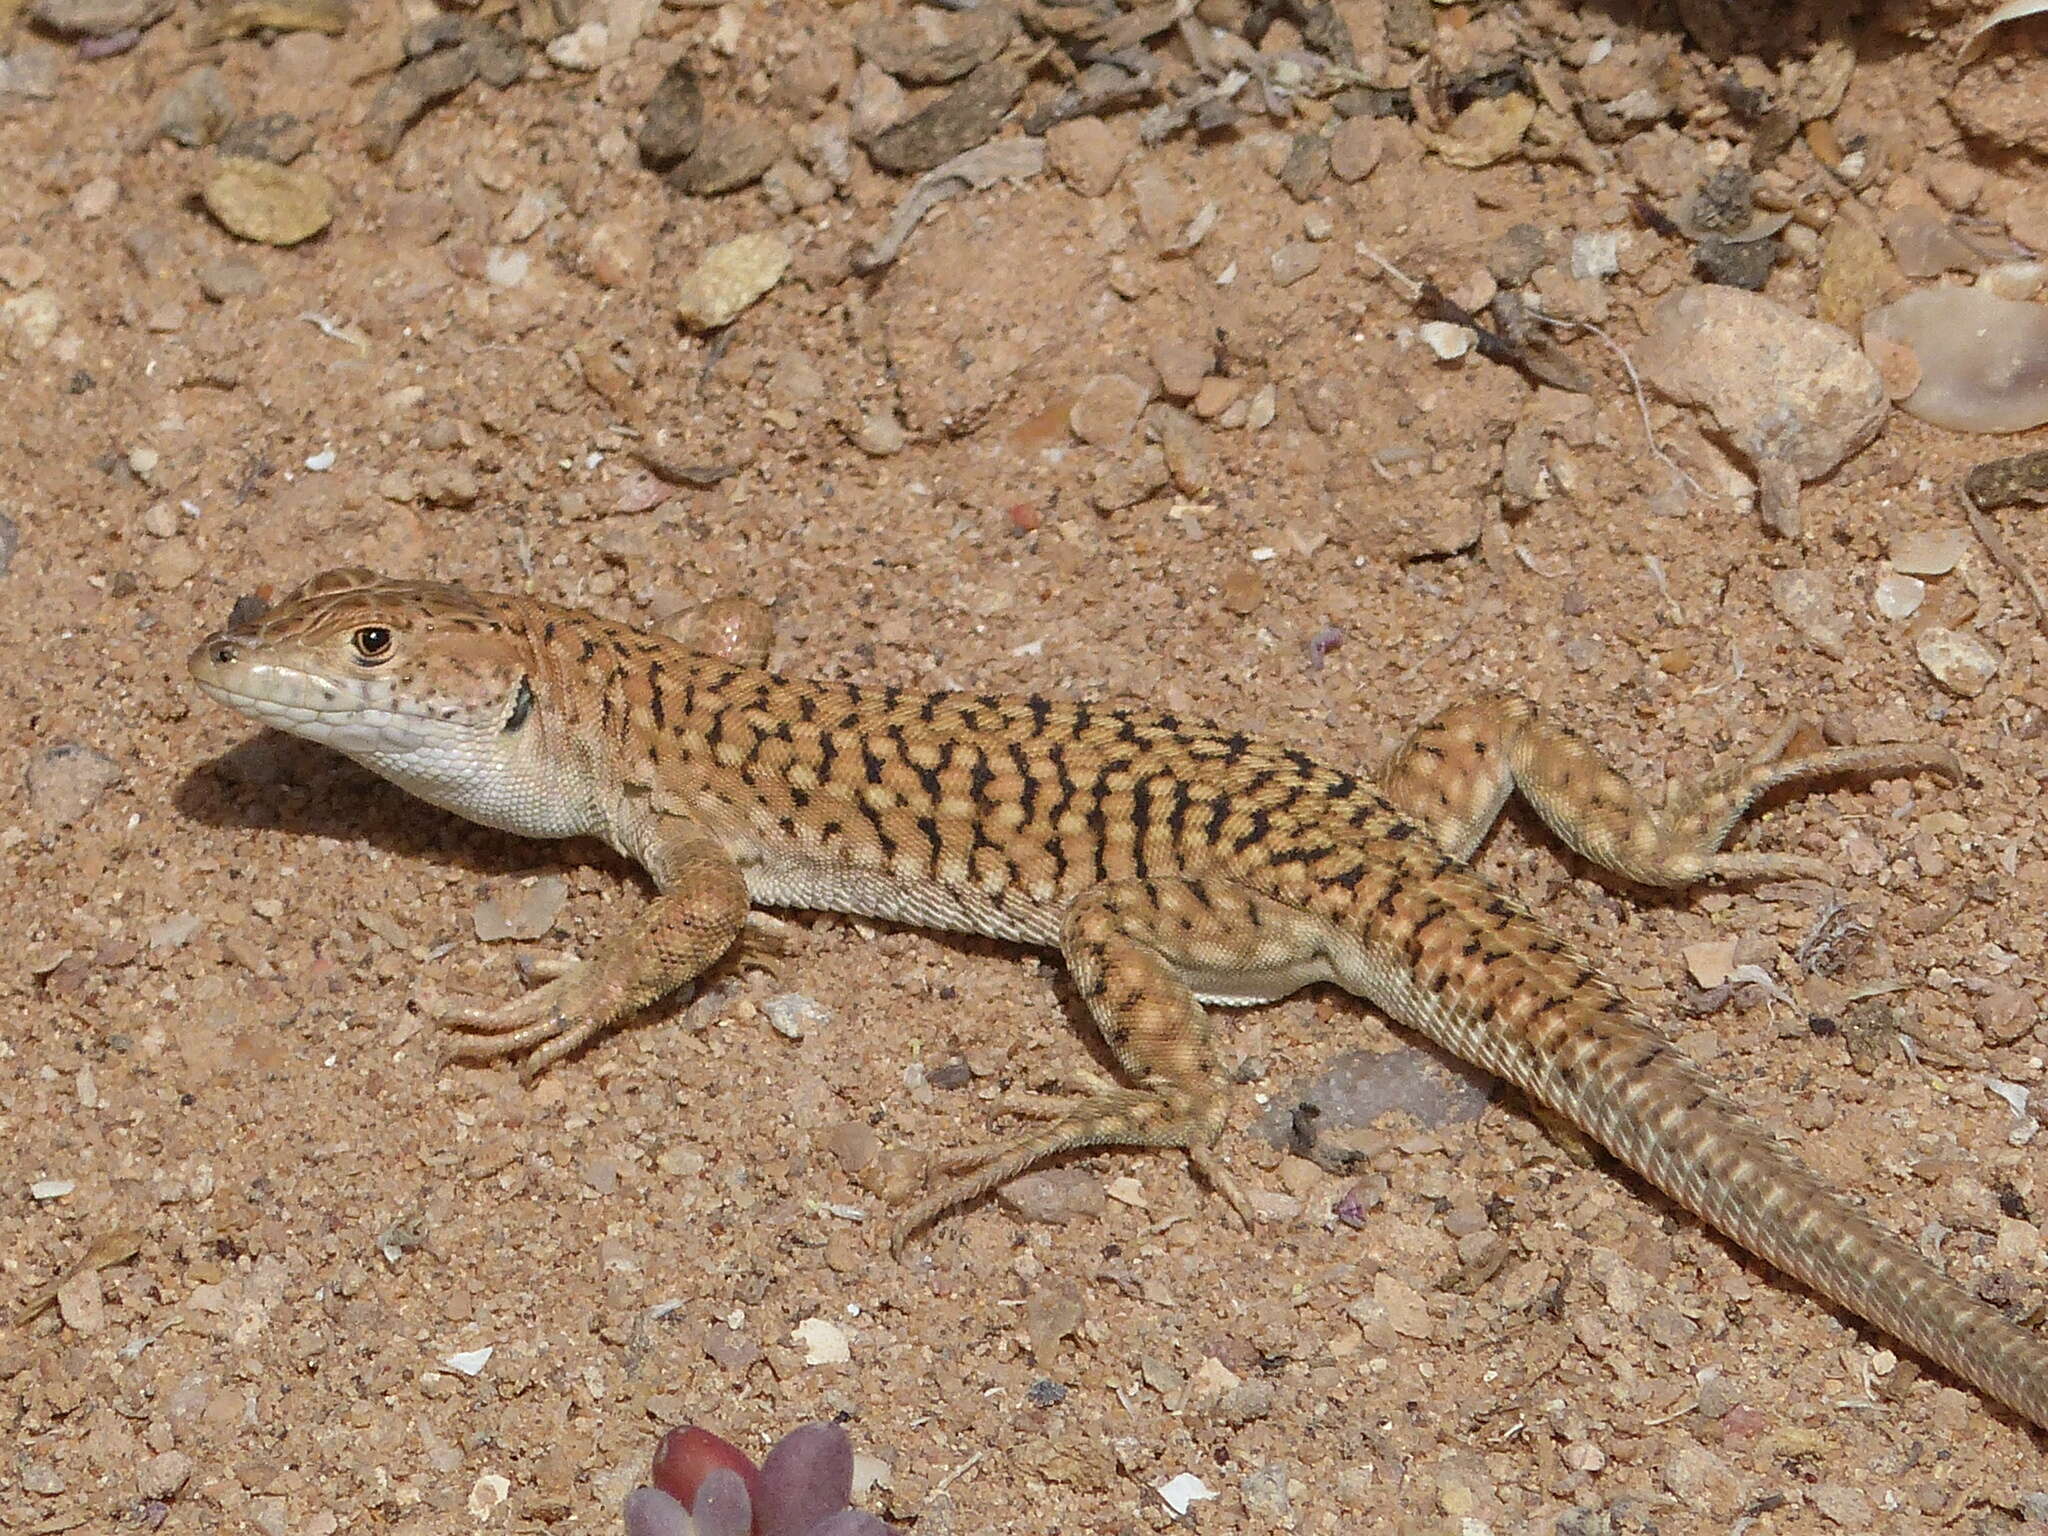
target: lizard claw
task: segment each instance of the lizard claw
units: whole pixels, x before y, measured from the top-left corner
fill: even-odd
[[[531,1054],[521,1065],[521,1075],[528,1080],[589,1037],[598,1028],[570,1005],[570,994],[583,964],[559,958],[535,962],[530,970],[537,975],[553,975],[523,997],[497,1004],[430,997],[421,998],[422,1009],[439,1024],[464,1032],[448,1040],[440,1054],[440,1064]]]
[[[786,975],[784,960],[796,952],[793,927],[765,914],[750,911],[740,934],[725,961],[735,970],[750,969],[764,973],[773,981],[780,983]]]

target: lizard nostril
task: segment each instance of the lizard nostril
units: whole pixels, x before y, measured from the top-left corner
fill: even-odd
[[[237,653],[236,648],[231,644],[223,642],[216,645],[213,650],[213,658],[217,665],[229,665],[236,659]]]

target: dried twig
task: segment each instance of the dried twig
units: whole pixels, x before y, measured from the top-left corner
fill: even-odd
[[[2034,610],[2038,626],[2048,633],[2048,595],[2037,578],[2013,553],[1996,528],[1965,491],[1961,498],[1972,527],[1994,561],[2010,575],[2025,591]]]

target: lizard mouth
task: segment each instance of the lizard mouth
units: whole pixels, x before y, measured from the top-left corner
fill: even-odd
[[[352,755],[387,755],[412,751],[432,745],[427,720],[415,718],[359,687],[349,688],[302,670],[245,660],[230,637],[217,635],[202,643],[190,656],[188,669],[196,686],[208,697],[267,726]]]

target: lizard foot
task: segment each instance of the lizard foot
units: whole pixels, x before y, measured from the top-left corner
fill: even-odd
[[[541,986],[513,1001],[496,1004],[459,1001],[431,996],[421,999],[423,1010],[438,1023],[466,1032],[450,1040],[441,1052],[439,1064],[525,1055],[519,1067],[522,1078],[529,1081],[555,1062],[579,1047],[603,1026],[603,1016],[577,1007],[586,968],[582,962],[550,957],[530,964],[530,975],[546,978]]]
[[[1050,1126],[1009,1139],[991,1142],[944,1158],[938,1166],[943,1178],[935,1190],[910,1208],[891,1229],[890,1252],[900,1258],[909,1239],[949,1210],[982,1196],[1043,1161],[1068,1150],[1109,1145],[1140,1145],[1184,1149],[1196,1174],[1219,1194],[1248,1230],[1256,1215],[1240,1184],[1217,1160],[1213,1148],[1221,1120],[1205,1095],[1201,1102],[1182,1103],[1182,1096],[1152,1089],[1116,1089],[1089,1096],[1064,1110]]]

